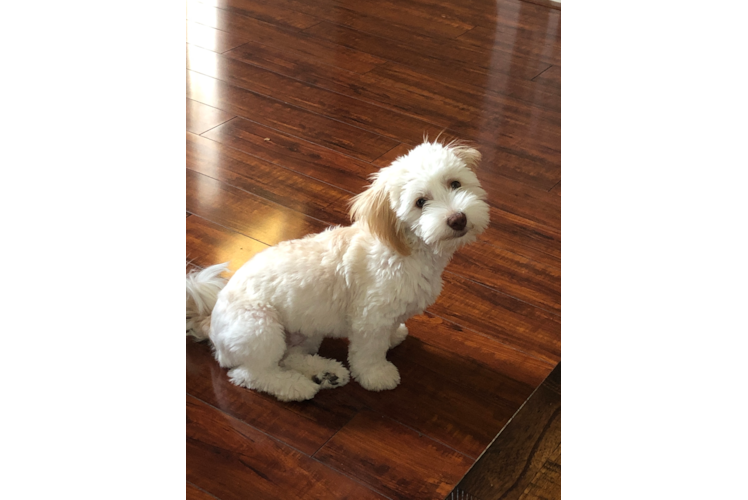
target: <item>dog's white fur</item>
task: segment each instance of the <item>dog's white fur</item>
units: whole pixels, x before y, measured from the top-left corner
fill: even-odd
[[[486,195],[473,171],[481,156],[475,149],[454,142],[446,145],[427,141],[375,174],[367,190],[354,198],[351,213],[355,223],[349,227],[337,227],[297,240],[283,242],[258,254],[240,268],[227,283],[218,275],[227,269],[226,265],[217,265],[187,276],[187,333],[200,339],[211,338],[219,364],[227,369],[232,383],[272,394],[283,402],[311,399],[321,388],[341,386],[349,381],[350,374],[367,390],[379,391],[396,388],[400,381],[398,369],[386,359],[387,350],[403,341],[408,333],[403,323],[435,302],[442,288],[441,273],[459,247],[474,240],[490,223]],[[348,337],[350,372],[340,362],[316,355],[323,337]],[[463,212],[468,223],[462,231],[453,230],[447,223],[450,216]],[[415,204],[421,197],[428,200],[421,209]]]

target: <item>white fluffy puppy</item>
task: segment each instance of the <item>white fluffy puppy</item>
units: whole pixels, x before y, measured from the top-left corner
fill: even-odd
[[[435,302],[442,288],[441,274],[455,251],[485,230],[490,220],[486,195],[472,169],[480,159],[480,152],[456,142],[446,144],[425,142],[372,176],[372,184],[352,201],[351,215],[355,223],[349,227],[337,227],[297,240],[283,242],[256,255],[239,269],[227,283],[218,276],[227,266],[217,265],[187,276],[187,333],[200,339],[211,338],[219,364],[227,369],[232,383],[272,394],[282,401],[310,400],[320,389],[346,385],[351,375],[365,388],[374,391],[393,389],[401,382],[397,368],[386,359],[387,350],[403,341],[408,331],[403,323]],[[340,362],[316,355],[323,337],[348,337],[350,374]]]

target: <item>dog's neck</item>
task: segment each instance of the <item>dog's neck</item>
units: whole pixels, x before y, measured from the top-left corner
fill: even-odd
[[[411,257],[427,264],[433,267],[435,272],[441,274],[444,269],[451,259],[455,251],[437,251],[431,246],[427,245],[420,239],[408,231],[407,238],[412,252]]]

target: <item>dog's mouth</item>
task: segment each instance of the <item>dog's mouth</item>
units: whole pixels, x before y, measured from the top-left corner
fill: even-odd
[[[450,239],[456,239],[460,238],[464,236],[469,232],[467,228],[460,231],[454,230],[453,231],[453,235],[448,238]]]

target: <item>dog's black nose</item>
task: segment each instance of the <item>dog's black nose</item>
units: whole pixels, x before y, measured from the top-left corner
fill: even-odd
[[[449,227],[457,231],[461,231],[465,228],[467,221],[466,217],[464,213],[460,212],[461,213],[456,213],[452,215],[447,219],[447,223]]]

